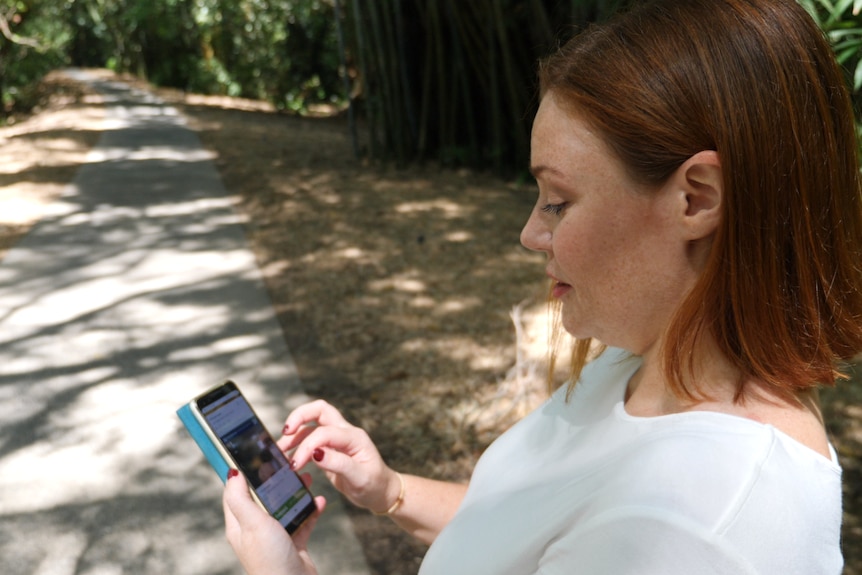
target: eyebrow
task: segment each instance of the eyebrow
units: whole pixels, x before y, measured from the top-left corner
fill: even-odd
[[[554,175],[561,176],[562,174],[559,170],[547,165],[529,165],[529,171],[533,177],[537,179],[543,172],[548,172]]]

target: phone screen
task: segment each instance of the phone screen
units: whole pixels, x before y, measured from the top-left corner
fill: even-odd
[[[227,451],[240,471],[244,474],[258,498],[267,510],[290,533],[296,530],[299,526],[315,509],[313,498],[298,476],[290,467],[288,461],[235,384],[228,382],[196,400],[197,407],[211,429]]]

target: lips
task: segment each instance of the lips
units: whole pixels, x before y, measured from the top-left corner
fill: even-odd
[[[552,288],[552,296],[558,299],[565,295],[569,291],[572,289],[572,286],[559,280],[549,271],[547,271],[547,276],[551,279],[553,283]]]
[[[561,298],[572,289],[571,285],[560,282],[555,282],[552,289],[552,296],[557,299]]]

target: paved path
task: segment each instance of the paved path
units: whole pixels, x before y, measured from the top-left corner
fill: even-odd
[[[6,575],[221,574],[243,573],[223,537],[219,482],[175,417],[174,410],[195,394],[228,377],[241,383],[267,425],[275,431],[290,407],[306,399],[239,220],[207,153],[174,108],[124,84],[101,82],[81,72],[69,72],[95,85],[107,98],[104,132],[85,165],[42,221],[0,262],[0,570]],[[312,542],[321,573],[344,575],[369,573],[340,501],[319,479],[314,485],[334,503],[319,523]]]

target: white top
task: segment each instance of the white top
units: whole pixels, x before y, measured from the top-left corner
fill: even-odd
[[[831,461],[772,427],[739,417],[711,412],[693,412],[647,418],[629,416],[622,405],[627,383],[641,362],[620,350],[608,349],[600,358],[588,365],[568,404],[564,388],[494,442],[477,463],[468,491],[457,513],[428,550],[419,575],[524,575],[528,574],[627,575],[723,574],[840,575],[843,562],[839,546],[841,518],[841,471],[833,451]]]

